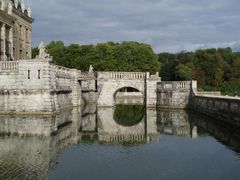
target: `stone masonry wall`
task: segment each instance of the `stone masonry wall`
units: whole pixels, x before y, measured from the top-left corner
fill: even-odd
[[[55,100],[53,99],[53,95],[51,91],[51,81],[52,77],[50,73],[51,71],[49,63],[50,62],[38,60],[22,60],[18,62],[9,62],[10,64],[6,67],[1,69],[0,82],[0,112],[13,112],[11,113],[18,112],[52,112],[58,110],[56,106]],[[13,69],[13,65],[10,63],[15,63],[17,64]]]
[[[115,99],[118,91],[123,88],[129,87],[133,88],[137,90],[141,93],[143,97],[146,97],[146,105],[149,107],[153,106],[155,107],[156,106],[157,88],[157,82],[161,82],[161,78],[158,75],[158,73],[154,75],[150,75],[147,71],[147,73],[143,72],[98,72],[98,78],[97,76],[98,82],[98,91],[99,95],[98,100],[98,106],[112,106],[116,103]]]
[[[146,103],[147,107],[156,107],[157,101],[157,84],[161,82],[161,78],[159,77],[158,73],[154,75],[149,75],[148,73],[146,80]]]
[[[191,89],[191,82],[189,81],[165,81],[158,83],[157,92],[157,105],[162,108],[171,108],[184,109],[188,107],[190,97]],[[193,90],[197,88],[197,84],[196,81],[192,81]]]
[[[195,95],[191,97],[191,101],[190,106],[193,110],[197,111],[206,115],[212,117],[218,121],[221,121],[230,124],[240,127],[240,98],[231,97],[217,96],[209,96],[211,95],[205,96]]]
[[[80,75],[80,71],[68,69],[51,64],[48,60],[36,59],[31,60],[21,60],[21,61],[1,63],[0,66],[0,113],[17,113],[21,112],[28,113],[50,113],[57,112],[61,108],[80,105],[81,101],[81,88],[78,82],[78,78]]]

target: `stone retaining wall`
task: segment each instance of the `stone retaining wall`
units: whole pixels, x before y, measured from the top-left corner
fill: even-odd
[[[217,96],[202,96],[196,95],[191,97],[191,100],[190,107],[194,110],[204,114],[210,116],[219,121],[221,121],[225,122],[229,124],[235,125],[240,127],[240,98],[233,97]]]
[[[13,62],[0,62],[0,113],[51,113],[56,112],[63,108],[71,106],[77,106],[81,104],[81,89],[79,79],[81,72],[74,69],[70,69],[51,64],[48,60],[38,59],[31,60],[24,60]]]
[[[188,107],[190,97],[191,87],[191,81],[162,81],[164,82],[159,82],[157,86],[157,105],[162,108],[169,108],[184,109]],[[197,84],[196,81],[192,81],[192,85],[195,90],[197,88]]]

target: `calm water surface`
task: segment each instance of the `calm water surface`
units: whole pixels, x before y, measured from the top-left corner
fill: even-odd
[[[240,135],[238,130],[219,124],[208,118],[192,113],[184,111],[176,111],[149,109],[136,105],[118,105],[113,108],[98,108],[93,104],[88,104],[81,108],[71,109],[61,112],[58,116],[54,117],[44,116],[46,117],[26,117],[0,116],[0,179],[54,179],[59,180],[63,179],[104,180],[154,180],[175,179],[179,180],[183,179],[196,180],[214,179],[223,180],[235,180],[240,179],[240,173],[239,169],[240,165]]]

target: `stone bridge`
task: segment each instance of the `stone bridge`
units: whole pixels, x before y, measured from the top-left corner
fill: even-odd
[[[115,105],[115,101],[116,93],[123,88],[132,88],[142,93],[143,97],[145,98],[145,102],[148,107],[152,106],[156,106],[157,92],[156,94],[157,88],[157,83],[161,81],[161,79],[158,74],[152,75],[148,72],[98,72],[97,79],[98,99],[98,106],[113,106]]]

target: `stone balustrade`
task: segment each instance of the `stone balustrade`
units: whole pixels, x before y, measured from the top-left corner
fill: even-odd
[[[17,71],[19,67],[19,62],[17,61],[0,61],[0,72],[11,71]]]
[[[140,72],[99,72],[98,74],[98,78],[111,79],[132,79],[137,80],[135,79],[143,80],[150,75],[148,74],[150,73]]]
[[[165,81],[158,83],[158,87],[157,85],[158,90],[190,90],[191,84],[191,82],[189,81]]]

